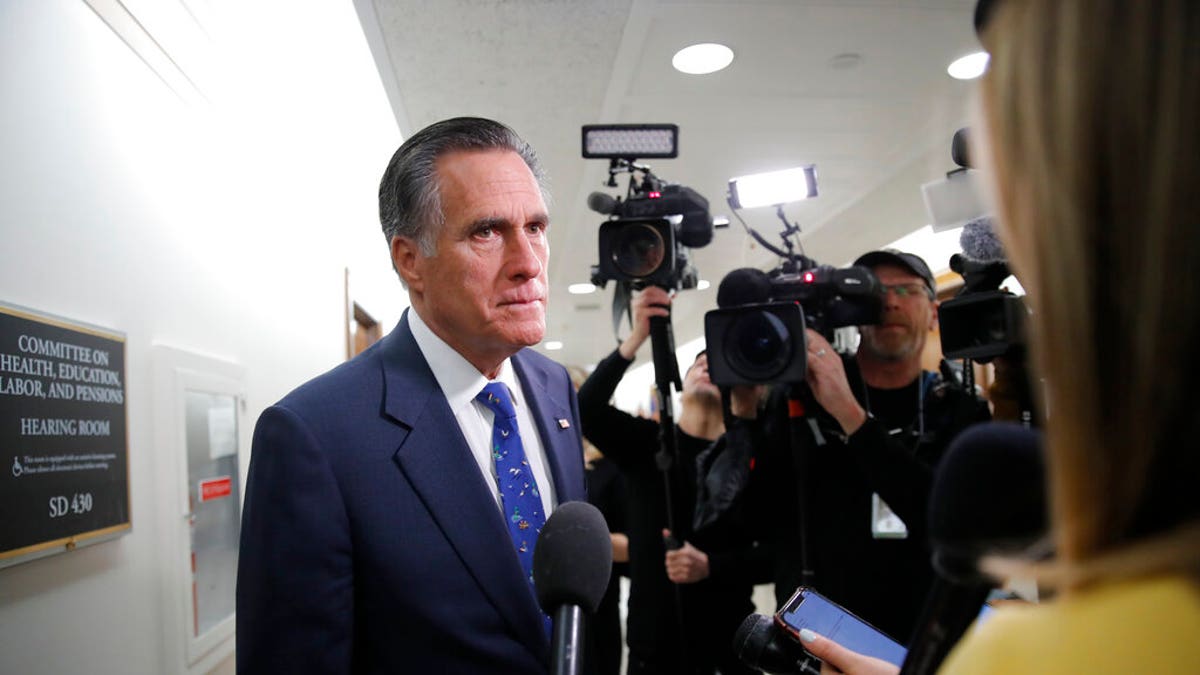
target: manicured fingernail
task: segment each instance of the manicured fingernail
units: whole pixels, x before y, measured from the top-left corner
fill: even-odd
[[[816,633],[809,629],[805,628],[800,630],[800,638],[802,642],[806,643],[810,643],[814,641],[816,637]]]

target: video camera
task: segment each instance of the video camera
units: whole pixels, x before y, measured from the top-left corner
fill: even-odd
[[[588,208],[611,218],[601,225],[599,233],[599,264],[592,267],[592,283],[603,288],[609,280],[626,282],[634,289],[655,285],[670,290],[693,289],[699,282],[698,272],[691,261],[691,249],[707,246],[713,238],[713,223],[707,200],[693,189],[664,181],[653,174],[649,166],[636,163],[639,158],[652,157],[672,158],[677,156],[678,126],[670,124],[621,124],[617,125],[586,125],[582,128],[584,158],[610,158],[608,187],[617,187],[616,174],[631,173],[625,200],[594,191],[588,198]]]
[[[962,253],[953,255],[949,262],[951,269],[963,277],[964,285],[955,297],[942,303],[938,311],[938,317],[943,355],[948,359],[967,359],[985,363],[996,357],[1010,355],[1026,345],[1024,323],[1028,312],[1022,298],[1006,290],[1000,290],[1000,284],[1011,274],[1003,248],[996,236],[990,218],[984,216],[969,221],[963,228],[960,238]],[[963,169],[972,167],[967,147],[967,129],[959,129],[952,142],[952,158]]]
[[[872,271],[865,267],[838,268],[819,264],[804,256],[795,256],[768,273],[750,267],[734,270],[722,280],[718,294],[718,308],[705,314],[705,330],[710,378],[717,385],[785,383],[803,382],[806,370],[806,326],[832,340],[834,329],[848,326],[875,324],[879,322],[882,306],[881,286]]]
[[[805,166],[730,179],[727,200],[735,215],[742,208],[773,205],[783,225],[780,235],[784,248],[776,247],[743,221],[746,232],[763,247],[783,259],[781,265],[767,273],[750,267],[732,271],[722,280],[718,293],[718,307],[704,316],[710,380],[717,385],[803,383],[806,371],[806,326],[832,340],[835,328],[879,323],[883,298],[879,281],[868,267],[837,268],[819,264],[798,251],[800,227],[787,221],[782,205],[788,202],[817,197],[816,166]]]

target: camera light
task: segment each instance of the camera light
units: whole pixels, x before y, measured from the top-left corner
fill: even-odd
[[[729,196],[732,207],[736,209],[757,207],[767,205],[777,205],[810,198],[817,196],[817,182],[815,165],[806,165],[801,167],[734,178],[729,181]]]
[[[582,153],[584,158],[638,159],[653,158],[676,158],[678,153],[678,126],[674,124],[612,124],[610,125],[583,125],[582,130]]]
[[[815,280],[815,275],[811,272],[805,272],[803,275],[803,279],[804,283],[813,283]]]

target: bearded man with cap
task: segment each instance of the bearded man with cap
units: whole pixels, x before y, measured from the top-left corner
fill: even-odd
[[[802,581],[800,536],[806,536],[811,586],[900,641],[906,643],[916,625],[933,578],[926,532],[926,511],[934,470],[951,440],[967,426],[991,418],[986,403],[940,372],[922,369],[922,353],[937,316],[933,276],[924,260],[914,254],[882,249],[862,255],[853,264],[870,268],[880,280],[884,296],[880,324],[860,327],[861,342],[855,355],[841,356],[819,332],[807,330],[807,384],[817,408],[804,410],[803,441],[795,448],[789,441],[787,407],[780,399],[770,406],[764,430],[767,440],[758,456],[763,474],[774,478],[777,568],[775,579],[777,599],[782,605]],[[805,514],[803,524],[798,516],[801,497]]]

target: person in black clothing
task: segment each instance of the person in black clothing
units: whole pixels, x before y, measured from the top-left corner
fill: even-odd
[[[629,649],[628,675],[720,672],[724,675],[751,673],[732,653],[732,638],[742,620],[754,609],[750,598],[754,582],[767,577],[770,563],[762,557],[750,529],[727,521],[716,527],[693,531],[691,523],[695,502],[695,458],[725,431],[719,391],[708,378],[706,356],[700,355],[684,375],[682,404],[678,418],[678,458],[670,475],[676,540],[684,542],[682,548],[668,553],[663,540],[667,523],[664,475],[654,460],[660,448],[658,422],[630,415],[611,406],[609,400],[637,351],[649,335],[649,316],[667,316],[671,297],[665,290],[650,286],[633,301],[634,320],[631,332],[617,350],[601,361],[578,392],[582,432],[624,475],[629,496],[630,596],[628,601],[627,642]],[[731,405],[743,417],[753,416],[755,392],[748,388],[732,396]]]
[[[926,510],[934,470],[951,440],[967,426],[990,418],[986,403],[940,373],[921,369],[921,352],[937,318],[933,277],[924,261],[912,254],[887,249],[862,255],[854,264],[871,267],[883,286],[885,297],[881,324],[860,327],[862,341],[854,357],[841,357],[818,332],[807,330],[807,389],[811,396],[802,418],[790,420],[783,390],[774,390],[757,455],[760,471],[771,483],[772,508],[769,517],[775,518],[776,596],[781,606],[804,580],[801,559],[801,533],[806,536],[811,586],[903,643],[912,635],[933,579],[926,528]],[[800,447],[791,447],[789,424],[801,424]]]
[[[608,586],[595,613],[588,621],[588,642],[585,647],[585,674],[590,675],[619,675],[622,661],[622,636],[620,610],[620,577],[628,577],[629,546],[627,534],[627,508],[628,498],[624,479],[616,465],[605,457],[593,444],[583,438],[583,443],[588,501],[601,512],[609,529],[613,563]],[[577,391],[587,378],[586,370],[578,366],[567,366],[572,382]]]
[[[590,457],[585,453],[587,476],[588,501],[599,509],[607,522],[613,544],[613,564],[608,587],[590,623],[593,639],[593,651],[586,657],[595,664],[594,675],[619,675],[622,653],[620,618],[619,611],[620,577],[628,574],[628,546],[626,516],[627,493],[624,484],[624,480],[615,464],[597,452]]]

